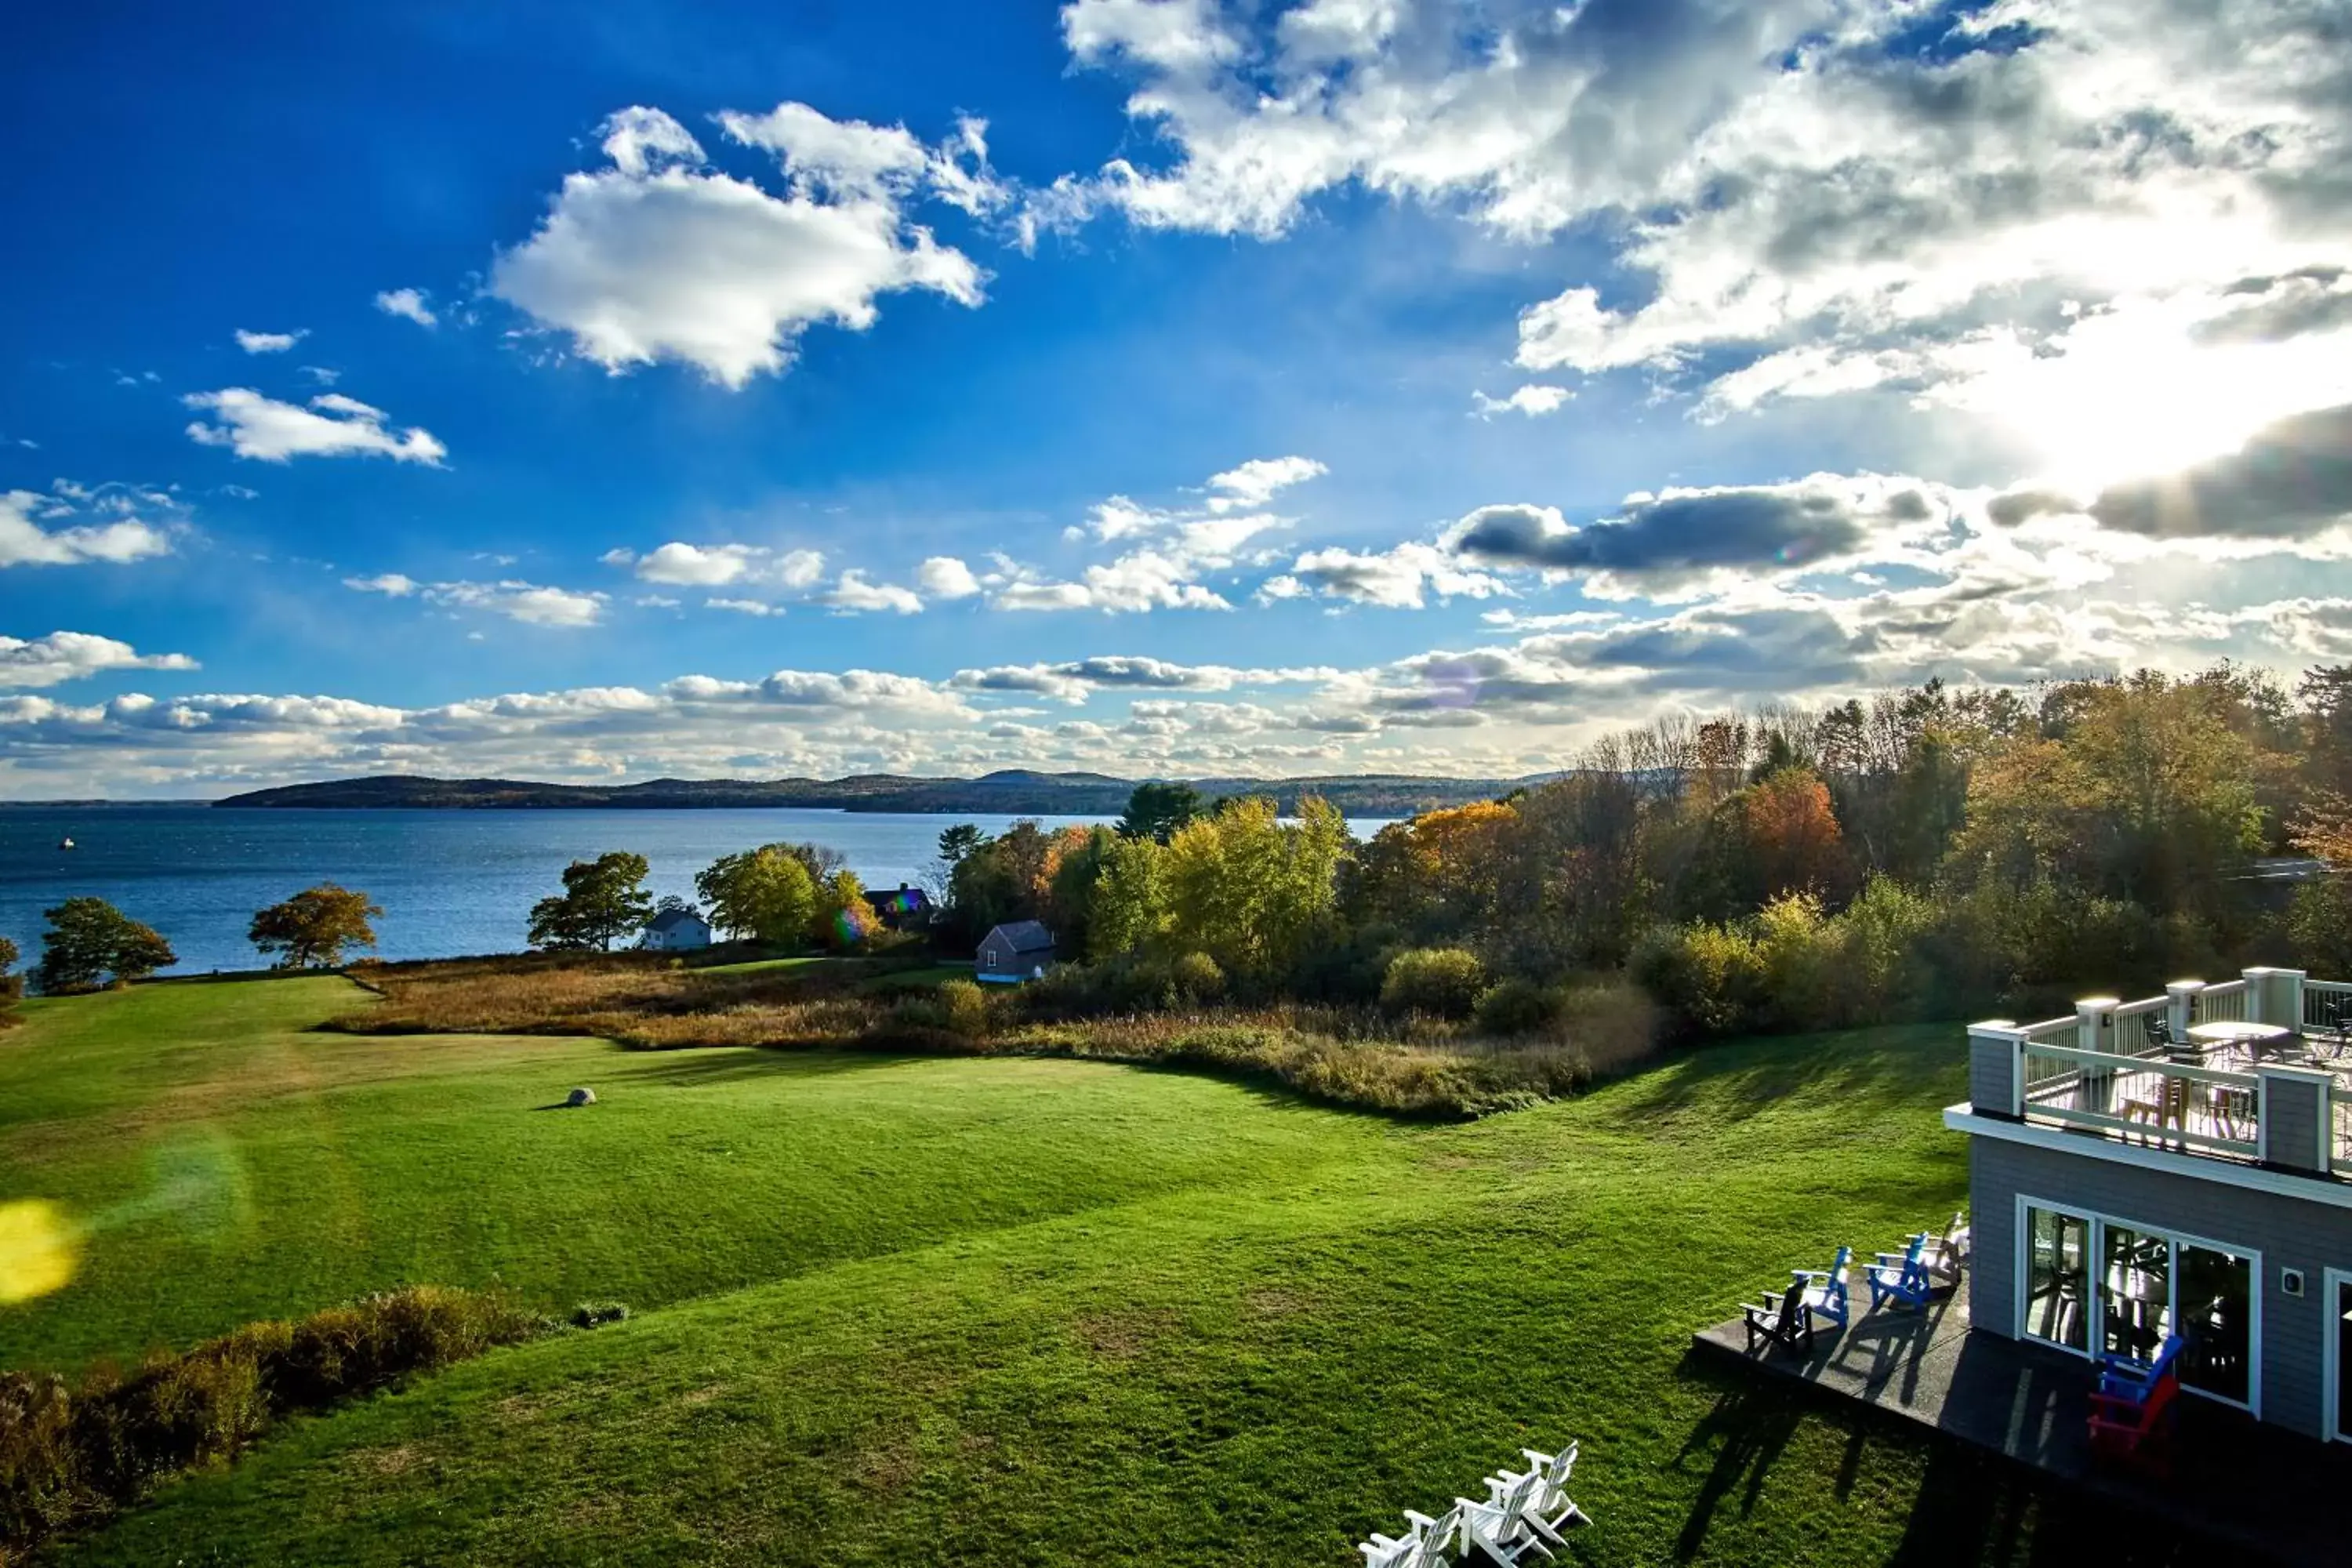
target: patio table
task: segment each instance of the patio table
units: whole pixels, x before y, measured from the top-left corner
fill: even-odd
[[[2189,1038],[2206,1050],[2242,1050],[2252,1058],[2296,1042],[2296,1031],[2285,1026],[2240,1021],[2219,1021],[2191,1026],[2188,1031]]]

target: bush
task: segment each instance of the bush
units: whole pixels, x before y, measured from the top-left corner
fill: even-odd
[[[627,1305],[615,1301],[596,1302],[585,1301],[576,1305],[570,1315],[570,1321],[575,1327],[584,1329],[626,1321],[630,1314]]]
[[[1227,980],[1223,970],[1208,953],[1193,952],[1179,955],[1169,967],[1169,985],[1176,998],[1183,1005],[1193,1005],[1213,1002],[1223,994]]]
[[[1460,948],[1409,949],[1395,955],[1389,963],[1381,991],[1381,1005],[1391,1012],[1418,1012],[1448,1018],[1469,1017],[1485,984],[1484,966],[1475,954]]]
[[[2297,962],[2315,974],[2332,976],[2352,974],[2352,878],[2331,875],[2303,883],[2295,889],[2287,915],[2286,928]]]
[[[100,1368],[74,1388],[50,1374],[0,1373],[0,1551],[19,1552],[58,1529],[99,1519],[179,1471],[231,1458],[285,1414],[324,1407],[533,1335],[546,1325],[503,1296],[424,1286],[380,1294],[294,1322],[259,1322],[179,1354],[160,1353],[128,1379]]]
[[[1473,1015],[1479,1032],[1491,1036],[1510,1037],[1531,1035],[1549,1029],[1555,1021],[1557,999],[1553,993],[1524,978],[1509,977],[1478,994]]]
[[[958,977],[945,982],[936,989],[942,1026],[950,1032],[968,1038],[979,1038],[987,1033],[991,1018],[991,999],[976,981]]]
[[[1655,929],[1638,942],[1629,968],[1639,984],[1685,1030],[1708,1034],[1733,1034],[1757,1026],[1767,995],[1764,953],[1749,931],[1738,924],[1700,923]]]

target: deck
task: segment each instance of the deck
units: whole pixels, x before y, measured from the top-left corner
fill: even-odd
[[[2156,1518],[2231,1551],[2232,1557],[2304,1568],[2340,1568],[2349,1553],[2339,1500],[2352,1489],[2352,1450],[2299,1436],[2200,1398],[2183,1395],[2171,1483],[2158,1483],[2095,1463],[2086,1438],[2090,1367],[2078,1358],[2033,1345],[1969,1332],[1964,1300],[1942,1295],[1923,1313],[1863,1310],[1858,1289],[1853,1321],[1843,1332],[1829,1327],[1805,1359],[1775,1351],[1749,1356],[1741,1321],[1724,1323],[1694,1335],[1695,1353],[1772,1379],[1805,1385],[1820,1396],[1854,1403],[2081,1489],[2139,1518]]]

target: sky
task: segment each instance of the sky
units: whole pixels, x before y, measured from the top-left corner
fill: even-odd
[[[254,4],[227,12],[100,2],[26,12],[0,58],[0,208],[13,218],[0,258],[0,798],[202,797],[299,780],[394,772],[587,781],[1076,768],[1139,777],[1401,772],[1503,777],[1570,766],[1598,735],[1663,713],[1843,698],[1916,680],[2014,683],[2238,659],[2283,671],[2352,658],[2352,0],[1073,0],[1067,4]]]

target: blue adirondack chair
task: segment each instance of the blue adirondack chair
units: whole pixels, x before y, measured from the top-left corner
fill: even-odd
[[[1889,1302],[1913,1309],[1924,1307],[1934,1286],[1923,1257],[1927,1238],[1924,1235],[1913,1237],[1903,1254],[1881,1253],[1866,1275],[1874,1310]]]
[[[2114,1352],[2104,1353],[2098,1358],[2099,1380],[2096,1392],[2099,1398],[2118,1400],[2136,1405],[2145,1404],[2174,1374],[2177,1360],[2187,1343],[2182,1334],[2168,1334],[2152,1362]]]
[[[1850,1307],[1849,1284],[1852,1247],[1840,1246],[1830,1270],[1791,1270],[1791,1282],[1802,1288],[1801,1304],[1812,1316],[1844,1327],[1848,1321]]]

